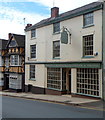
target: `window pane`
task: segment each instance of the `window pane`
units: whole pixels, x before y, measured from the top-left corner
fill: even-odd
[[[53,44],[53,58],[58,57],[60,57],[60,41],[54,41]]]
[[[84,56],[89,55],[93,55],[93,35],[87,35],[89,36],[84,36],[83,39],[83,50]]]
[[[53,31],[54,33],[59,32],[60,32],[60,22],[53,24]]]
[[[57,89],[61,89],[61,72],[60,68],[47,68],[47,87],[50,88]]]
[[[36,45],[31,45],[30,48],[30,57],[32,58],[36,58]]]
[[[87,68],[86,69],[84,68],[80,68],[82,69],[77,69],[77,92],[79,93],[91,95],[99,96],[99,86],[98,88],[99,84],[99,77],[96,76],[99,76],[98,69],[92,68],[94,69],[89,68],[91,69]]]
[[[19,61],[18,63],[19,59],[19,56],[17,55],[11,55],[10,59],[11,65],[19,65]]]
[[[30,65],[30,79],[35,79],[35,65]]]
[[[15,47],[16,45],[16,41],[14,40],[12,40],[9,45],[9,47]]]
[[[93,24],[93,13],[87,13],[89,14],[85,14],[84,17],[84,26],[87,26]]]
[[[32,30],[31,31],[31,38],[36,37],[36,29]]]

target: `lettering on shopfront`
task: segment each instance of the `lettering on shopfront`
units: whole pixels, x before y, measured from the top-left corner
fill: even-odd
[[[74,68],[101,68],[100,64],[47,64],[46,67],[60,67],[65,68],[69,67]]]

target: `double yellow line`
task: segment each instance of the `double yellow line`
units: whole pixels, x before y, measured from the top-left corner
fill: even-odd
[[[54,101],[40,100],[40,99],[38,100],[38,99],[34,99],[34,98],[33,99],[32,98],[23,98],[23,97],[17,97],[16,95],[15,98],[19,98],[19,99],[32,100],[32,101],[41,101],[41,102],[53,103],[53,104],[67,105],[68,106],[68,105],[70,106],[69,104],[66,104],[66,103],[59,103],[59,102],[54,102]],[[75,107],[84,108],[84,109],[98,110],[98,111],[103,111],[104,113],[105,109],[103,108],[103,109],[100,109],[100,108],[95,108],[96,107],[80,106],[80,105],[77,105],[77,106],[75,105]],[[13,98],[14,96],[6,96],[6,97],[12,97]],[[71,104],[71,106],[74,106],[74,105]],[[2,96],[1,94],[0,96]],[[4,96],[5,96],[5,95]]]

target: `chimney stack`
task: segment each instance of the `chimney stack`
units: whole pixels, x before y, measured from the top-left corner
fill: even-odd
[[[8,35],[8,39],[11,39],[12,35],[10,32]]]
[[[53,18],[59,16],[59,8],[58,7],[54,7],[52,8],[51,9],[51,18]]]
[[[28,25],[25,27],[26,30],[27,28],[32,26],[32,24],[26,24]]]

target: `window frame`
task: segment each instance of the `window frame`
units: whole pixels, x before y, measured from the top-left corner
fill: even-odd
[[[60,58],[60,40],[56,41],[53,41],[53,59]],[[55,49],[54,43],[56,43],[59,42],[59,50]],[[57,57],[57,51],[59,55]],[[58,46],[57,47],[58,49]]]
[[[34,45],[30,45],[30,58],[32,59],[36,59],[36,45],[35,43]],[[34,52],[32,52],[32,47],[35,47],[35,48]],[[34,54],[34,57],[31,55]]]
[[[36,38],[36,29],[32,29],[31,32],[31,38]]]
[[[100,87],[99,82],[99,69],[97,68],[78,68],[77,71],[77,92],[78,94],[82,94],[91,96],[95,96],[99,97],[100,95],[100,89],[99,85]]]
[[[57,22],[53,24],[53,32],[54,34],[59,33],[60,33],[60,22]]]
[[[29,80],[33,80],[34,81],[36,77],[36,73],[35,75],[36,70],[36,66],[34,65],[30,65],[30,67],[29,71],[30,69],[29,74]],[[32,76],[32,74],[33,74],[33,75]],[[35,77],[32,77],[33,76]]]
[[[89,12],[91,13],[84,14],[83,17],[83,27],[88,27],[94,25],[94,12]],[[90,16],[89,17],[89,15],[90,15]]]
[[[19,57],[20,59],[19,55],[11,55],[10,58],[10,65],[13,66],[20,66],[20,61]],[[14,57],[14,58],[13,59],[13,57]],[[17,57],[17,58],[16,59],[16,57]],[[16,62],[16,60],[17,60],[17,61]]]
[[[83,57],[94,57],[94,34],[86,35],[85,36],[82,36],[82,40],[83,40]],[[92,38],[90,42],[90,36]],[[90,52],[91,54],[87,54],[88,52]],[[91,45],[90,43],[92,43]],[[87,52],[86,49],[87,49]],[[89,45],[90,44],[90,45]],[[87,46],[86,46],[87,45]],[[89,51],[90,50],[90,51]]]
[[[48,89],[52,89],[61,91],[62,89],[62,68],[47,68],[47,87]]]
[[[11,40],[9,46],[10,47],[16,47],[17,45],[17,44],[16,40]],[[14,41],[15,44],[13,44]],[[11,44],[12,42],[12,46]]]

